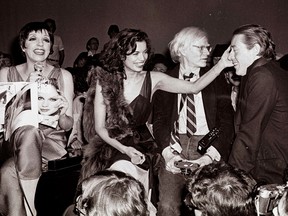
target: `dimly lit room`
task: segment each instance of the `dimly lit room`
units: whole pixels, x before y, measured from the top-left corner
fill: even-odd
[[[55,216],[97,215],[184,216],[215,215],[219,216],[258,215],[273,215],[272,208],[283,212],[282,216],[287,215],[288,175],[288,109],[288,45],[288,0],[76,0],[1,0],[0,7],[0,215]],[[276,193],[277,202],[268,200]],[[271,196],[263,198],[264,190]]]

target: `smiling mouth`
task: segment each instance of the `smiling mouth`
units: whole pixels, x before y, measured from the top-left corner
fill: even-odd
[[[34,50],[34,53],[39,55],[43,55],[45,52],[45,50],[41,50],[38,49]]]
[[[140,63],[142,64],[136,64],[136,66],[142,68],[140,67],[144,67],[144,64]]]

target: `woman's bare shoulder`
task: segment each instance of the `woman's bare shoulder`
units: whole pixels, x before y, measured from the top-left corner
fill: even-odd
[[[64,78],[71,78],[72,80],[72,75],[68,70],[61,68],[61,73],[62,73]]]
[[[7,77],[9,69],[9,67],[5,67],[1,69],[0,72],[0,82],[6,82],[7,81]]]

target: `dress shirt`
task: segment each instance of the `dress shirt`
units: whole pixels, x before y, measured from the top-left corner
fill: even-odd
[[[196,131],[193,135],[204,135],[208,133],[209,131],[207,123],[203,104],[201,90],[198,94],[194,94],[195,109],[196,117]],[[187,128],[187,103],[186,100],[179,114],[179,134],[186,134]],[[196,81],[199,77],[199,73],[193,76],[190,80],[190,82]],[[181,94],[178,94],[178,113],[179,111],[181,98]],[[183,76],[180,72],[179,77],[179,79],[183,79]]]

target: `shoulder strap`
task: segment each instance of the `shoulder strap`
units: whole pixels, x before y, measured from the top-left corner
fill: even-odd
[[[140,94],[145,97],[149,99],[150,101],[151,97],[151,93],[152,89],[151,90],[152,86],[151,77],[150,71],[147,71],[146,74],[145,80],[144,80]]]
[[[10,66],[12,67],[9,67],[7,75],[7,81],[9,82],[13,82],[24,81],[21,76],[17,70],[18,69],[14,66]]]

